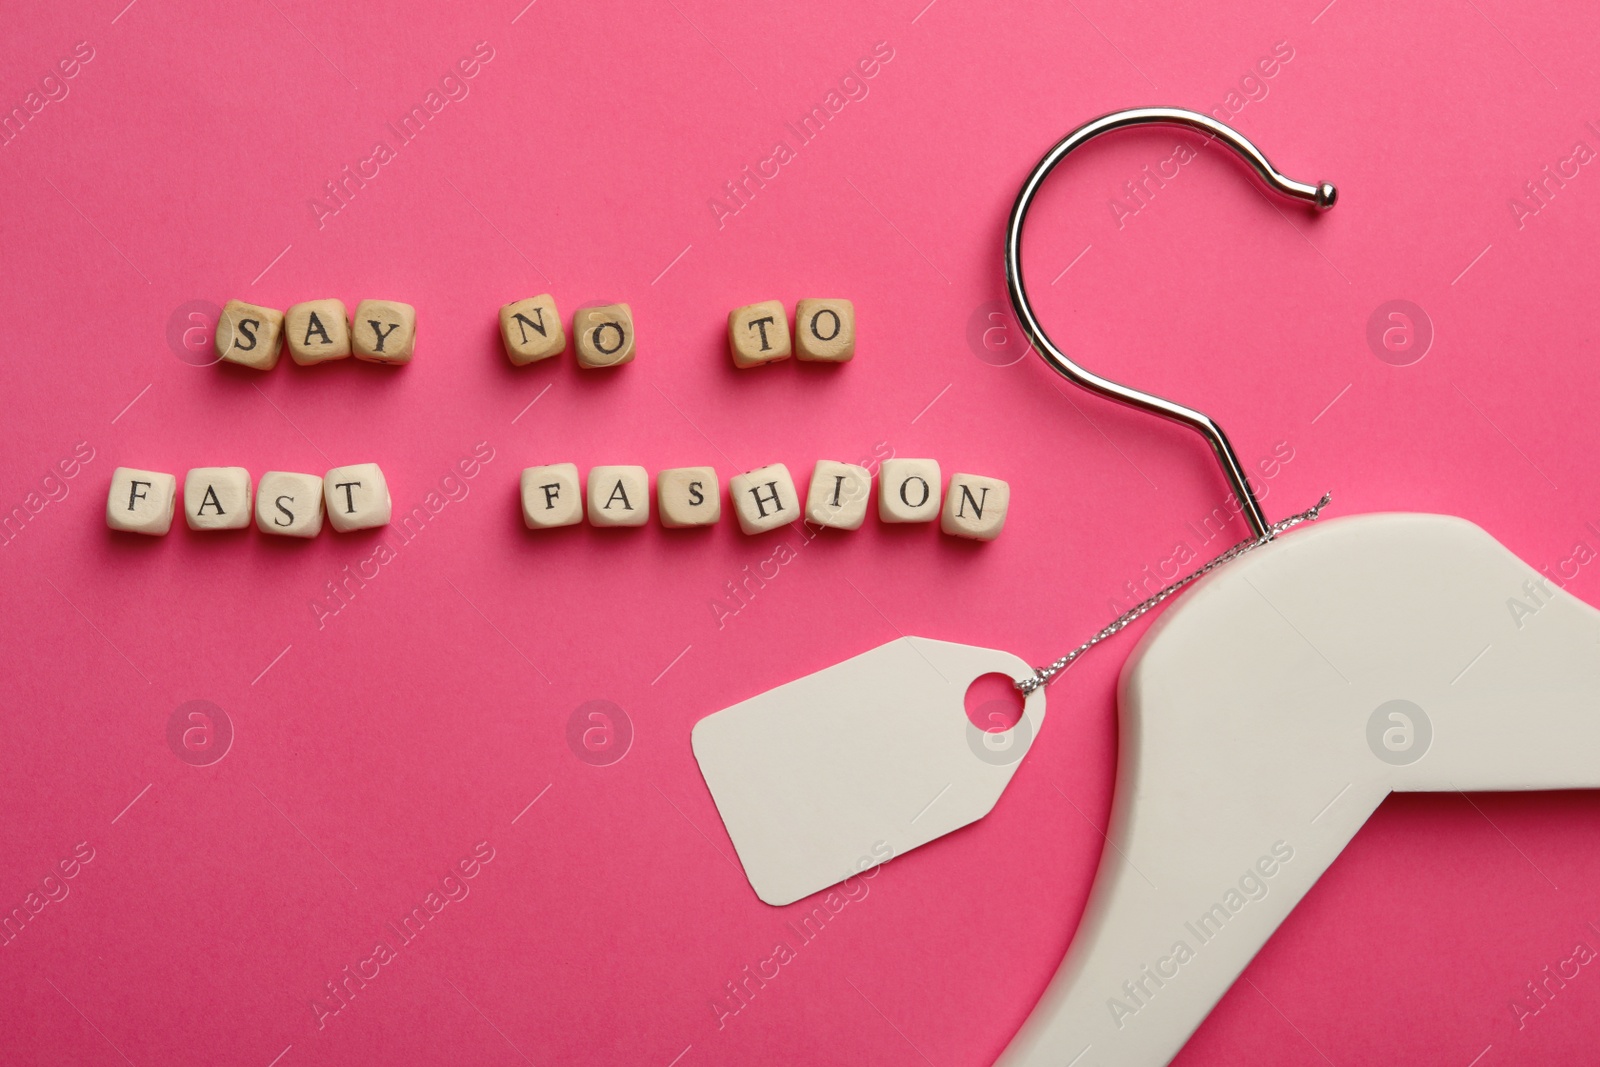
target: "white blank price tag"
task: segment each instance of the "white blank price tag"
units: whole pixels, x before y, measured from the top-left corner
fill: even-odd
[[[1003,733],[986,732],[971,724],[965,710],[965,692],[975,679],[992,672],[1025,679],[1032,671],[1018,656],[996,650],[907,636],[709,715],[694,726],[692,748],[753,889],[767,904],[786,905],[977,820],[991,810],[1041,726],[1046,706],[1042,687],[1027,696],[1018,724]]]

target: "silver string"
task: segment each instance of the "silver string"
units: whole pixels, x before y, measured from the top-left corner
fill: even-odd
[[[1252,550],[1268,543],[1281,533],[1302,523],[1315,521],[1331,499],[1331,493],[1325,493],[1314,506],[1272,525],[1266,536],[1242,541],[1193,572],[1174,582],[1121,615],[1087,641],[1046,667],[1035,668],[1032,675],[1014,684],[1025,695],[1049,683],[1088,650],[1121,630],[1202,576]]]

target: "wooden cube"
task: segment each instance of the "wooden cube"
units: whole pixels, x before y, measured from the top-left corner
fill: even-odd
[[[730,481],[730,496],[742,530],[747,535],[759,534],[795,521],[801,516],[800,500],[785,464],[776,463],[734,476]]]
[[[267,471],[260,477],[255,496],[255,512],[256,526],[262,533],[301,538],[314,538],[320,533],[324,519],[324,479],[314,474],[274,471]]]
[[[107,525],[114,530],[157,536],[165,535],[169,531],[175,510],[176,494],[176,478],[170,474],[130,468],[118,467],[113,472],[107,498],[106,517]]]
[[[650,510],[649,475],[645,467],[628,465],[592,467],[588,475],[587,508],[589,524],[600,527],[644,526],[648,521]]]
[[[230,299],[223,307],[214,336],[216,352],[221,360],[260,370],[272,370],[279,359],[283,315],[280,311]]]
[[[938,462],[931,459],[893,459],[884,460],[879,475],[879,518],[886,523],[913,523],[930,522],[939,515],[941,496],[941,477]]]
[[[323,493],[329,521],[336,532],[343,532],[385,526],[391,519],[391,500],[385,477],[376,463],[368,463],[337,467],[327,472],[323,479]]]
[[[814,525],[854,531],[863,524],[871,494],[871,473],[865,468],[857,465],[821,459],[815,466],[806,499],[806,519]]]
[[[192,468],[186,474],[183,496],[186,522],[191,530],[227,530],[248,528],[251,521],[252,482],[249,472],[241,467]]]
[[[588,369],[615,367],[631,361],[635,354],[635,332],[630,306],[624,303],[580,308],[574,315],[573,331],[575,336],[578,366]]]
[[[781,301],[773,300],[738,308],[730,312],[728,322],[730,351],[735,365],[741,368],[749,368],[789,358],[792,350],[787,314]]]
[[[520,483],[523,519],[528,530],[544,529],[575,525],[583,519],[583,499],[576,464],[560,463],[527,468],[522,471]]]
[[[351,322],[352,346],[355,357],[362,360],[391,364],[409,363],[413,356],[416,336],[416,312],[413,306],[402,302],[385,300],[363,300],[358,304]]]
[[[509,303],[500,309],[500,325],[503,344],[508,357],[514,365],[524,365],[542,360],[561,353],[566,347],[566,337],[561,324],[560,314],[551,295],[543,294],[534,297]]]
[[[986,541],[995,539],[1004,527],[1009,505],[1009,484],[1003,480],[961,473],[951,475],[941,515],[941,530],[948,535]]]
[[[299,303],[290,307],[284,317],[284,330],[289,351],[296,365],[310,365],[349,357],[352,351],[350,325],[345,305],[338,299],[323,299]]]
[[[843,299],[804,299],[797,302],[795,318],[795,346],[797,359],[804,361],[843,362],[852,360],[855,350],[855,318],[852,301]]]
[[[681,528],[713,525],[720,520],[721,508],[720,483],[715,470],[710,467],[688,467],[663,470],[657,474],[657,500],[662,525],[669,528]]]

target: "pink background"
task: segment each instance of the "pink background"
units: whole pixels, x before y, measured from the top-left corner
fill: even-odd
[[[990,818],[894,862],[742,1010],[719,1023],[712,999],[771,952],[791,916],[758,902],[743,878],[690,752],[690,726],[712,710],[905,633],[990,645],[1044,662],[1120,611],[1123,588],[1182,544],[1213,554],[1192,529],[1225,493],[1209,452],[1193,435],[1071,390],[986,317],[1002,293],[1001,231],[1017,185],[1045,148],[1077,123],[1114,108],[1159,102],[1222,109],[1292,177],[1338,183],[1340,206],[1322,218],[1265,199],[1219,151],[1204,151],[1119,228],[1110,199],[1173,151],[1171,132],[1127,134],[1074,160],[1041,197],[1027,245],[1033,287],[1058,340],[1094,368],[1191,403],[1219,418],[1248,462],[1291,451],[1265,486],[1274,518],[1333,490],[1335,515],[1396,508],[1466,515],[1589,602],[1600,601],[1600,567],[1563,563],[1600,546],[1595,308],[1600,172],[1590,163],[1521,222],[1508,203],[1581,142],[1600,148],[1594,5],[1469,2],[1182,5],[1161,12],[1100,0],[996,7],[964,0],[733,6],[712,1],[364,4],[32,1],[6,10],[0,101],[9,110],[83,40],[94,55],[0,152],[0,394],[7,398],[0,506],[24,509],[4,540],[0,911],[20,907],[79,841],[95,856],[0,954],[0,1061],[49,1064],[746,1063],[989,1064],[1025,1017],[1071,939],[1099,855],[1112,786],[1115,678],[1136,634],[1091,655],[1053,690],[1049,724]],[[1600,973],[1587,968],[1520,1031],[1509,1005],[1525,983],[1600,936],[1600,795],[1412,796],[1387,802],[1192,1039],[1180,1064],[1533,1064],[1589,1054],[1600,1036]],[[924,527],[823,535],[720,626],[711,603],[796,533],[743,537],[730,517],[710,532],[523,530],[515,508],[518,469],[536,463],[751,466],[865,458],[882,449],[1010,480],[1014,509],[999,541],[977,548]],[[333,616],[310,606],[395,530],[290,543],[258,534],[113,536],[102,518],[112,468],[304,470],[378,461],[403,512],[437,491],[447,504]],[[419,307],[417,359],[399,371],[356,363],[258,373],[186,363],[167,335],[189,301],[288,303],[327,296],[400,298]],[[513,369],[494,334],[498,304],[548,290],[562,307],[626,299],[638,318],[639,358],[618,372],[578,373],[571,356]],[[727,310],[760,299],[837,295],[857,302],[860,353],[850,365],[735,372],[724,349]],[[469,888],[320,1030],[310,1003],[483,840],[495,851]],[[1436,336],[1421,362],[1393,367],[1367,345],[1367,318],[1393,298],[1420,304]],[[178,760],[165,735],[175,707],[213,700],[236,730],[231,752],[208,768]],[[592,698],[622,707],[636,735],[624,760],[594,767],[567,744],[568,716]],[[493,54],[410,144],[387,129],[481,43]],[[878,41],[891,56],[810,144],[785,128],[826,97]],[[382,139],[395,156],[320,227],[309,202]],[[709,203],[782,138],[795,155],[735,213]],[[82,441],[93,457],[68,481],[42,481]],[[1268,79],[1239,84],[1283,40],[1293,56]],[[493,456],[469,481],[446,478],[479,444]]]

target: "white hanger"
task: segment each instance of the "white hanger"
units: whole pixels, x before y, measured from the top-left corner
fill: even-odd
[[[1336,520],[1284,537],[1207,576],[1153,626],[1125,665],[1120,686],[1120,756],[1108,840],[1079,929],[1053,982],[999,1061],[1000,1067],[1142,1067],[1167,1063],[1389,792],[1600,788],[1600,613],[1556,588],[1476,525],[1447,515],[1382,514]],[[1020,230],[1033,192],[1065,153],[1100,132],[1135,123],[1162,122],[1204,130],[1242,153],[1274,190],[1325,207],[1333,203],[1332,187],[1290,183],[1236,132],[1192,111],[1146,109],[1107,116],[1075,131],[1042,160],[1019,196],[1007,238],[1008,279],[1019,318],[1047,362],[1076,383],[1193,426],[1210,439],[1259,537],[1269,530],[1220,428],[1202,414],[1098,378],[1055,349],[1034,318],[1020,279]]]
[[[1483,530],[1461,518],[1390,513],[1331,520],[1275,542],[1207,577],[1151,628],[1122,671],[1120,753],[1108,840],[1079,929],[1054,980],[999,1062],[1006,1067],[1166,1064],[1389,792],[1600,788],[1600,613],[1544,580]],[[1376,748],[1411,764],[1386,763],[1369,741],[1369,720],[1394,699],[1413,703],[1381,714]],[[1180,941],[1193,953],[1181,964],[1173,956]],[[1512,612],[1513,600],[1535,609],[1531,616]]]

